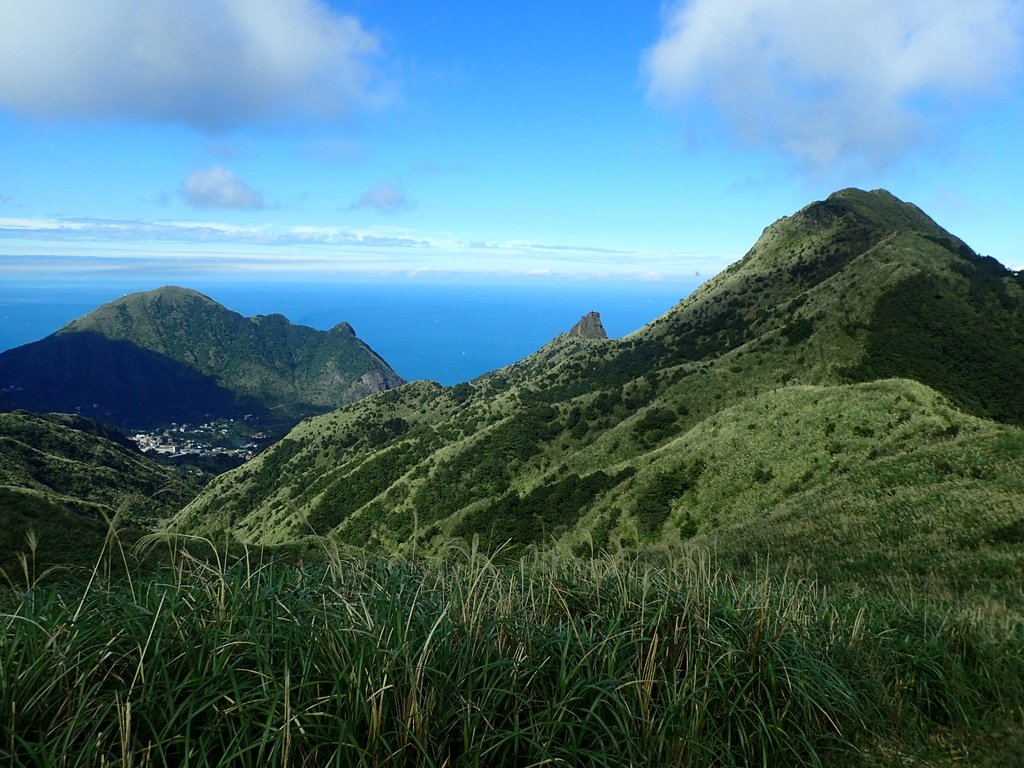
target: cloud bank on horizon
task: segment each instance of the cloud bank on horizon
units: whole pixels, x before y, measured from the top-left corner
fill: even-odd
[[[850,163],[876,167],[888,165],[919,142],[934,138],[936,107],[955,113],[969,106],[973,97],[991,95],[1019,70],[1024,50],[1024,9],[1018,0],[833,0],[827,3],[801,0],[692,0],[667,7],[660,40],[644,54],[644,65],[651,101],[682,109],[700,99],[708,99],[723,113],[741,140],[779,147],[812,174]]]
[[[371,107],[389,99],[386,85],[377,81],[372,64],[380,55],[380,43],[354,16],[337,13],[318,0],[5,0],[0,31],[0,103],[17,111],[45,118],[122,118],[186,124],[205,131],[221,131],[254,121],[303,117],[338,118],[357,107]]]
[[[90,219],[21,219],[0,217],[0,236],[18,242],[17,256],[0,252],[0,272],[12,278],[56,274],[66,277],[106,276],[139,271],[174,271],[217,274],[334,275],[391,277],[524,276],[578,279],[689,282],[703,279],[725,266],[710,254],[624,251],[520,241],[461,241],[450,237],[425,235],[395,227],[360,229],[327,226],[229,225],[212,221],[180,221],[148,222]],[[108,252],[102,249],[81,254],[78,244],[100,242],[131,245]]]

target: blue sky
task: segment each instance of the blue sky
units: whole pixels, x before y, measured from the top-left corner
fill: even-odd
[[[884,187],[918,205],[977,250],[1024,269],[1020,232],[1024,216],[1024,0],[692,0],[688,2],[504,0],[474,4],[424,0],[6,0],[0,46],[0,274],[41,280],[151,271],[281,278],[314,275],[351,278],[687,280],[716,272],[742,255],[768,223],[844,186]]]

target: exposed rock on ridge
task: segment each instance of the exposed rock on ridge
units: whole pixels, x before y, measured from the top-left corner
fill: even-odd
[[[566,335],[595,339],[607,339],[608,336],[603,326],[599,312],[592,311],[583,316]]]

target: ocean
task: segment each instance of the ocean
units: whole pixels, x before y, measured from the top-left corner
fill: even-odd
[[[614,338],[630,333],[664,313],[696,287],[700,281],[682,282],[523,280],[509,283],[473,282],[452,283],[405,281],[380,282],[327,280],[320,282],[237,282],[222,279],[192,281],[186,284],[242,315],[281,313],[293,322],[325,330],[341,322],[350,322],[357,334],[407,380],[428,379],[450,386],[524,358],[573,325],[585,312],[599,311],[608,334]],[[83,281],[64,284],[20,279],[0,283],[0,351],[46,337],[65,323],[127,293],[155,288],[161,285],[123,278],[114,283]]]

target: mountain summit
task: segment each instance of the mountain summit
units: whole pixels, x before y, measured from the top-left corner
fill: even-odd
[[[282,314],[245,318],[194,290],[170,286],[151,291],[127,295],[65,325],[50,337],[0,354],[0,406],[41,411],[75,411],[126,427],[196,420],[206,415],[235,416],[248,412],[273,412],[286,421],[308,413],[325,411],[404,383],[403,379],[344,323],[326,332],[290,323]]]
[[[966,491],[931,484],[951,482],[942,471],[923,471],[933,460],[954,467],[963,451],[991,456],[992,445],[1003,445],[991,464],[996,475],[1024,456],[1020,430],[988,420],[1024,424],[1024,278],[979,255],[916,208],[884,191],[840,191],[770,225],[746,255],[655,321],[624,338],[597,342],[565,334],[522,361],[449,390],[421,382],[304,422],[284,440],[239,470],[221,476],[172,521],[177,530],[212,533],[231,523],[233,534],[246,542],[291,541],[312,531],[362,546],[430,551],[454,537],[479,538],[486,547],[535,545],[572,550],[678,540],[772,514],[795,498],[827,498],[827,490],[855,470],[874,504],[869,513],[894,518],[908,493],[937,498],[954,491],[967,511],[983,519],[1001,506],[970,481]],[[869,488],[885,462],[906,464],[900,489]],[[577,330],[596,332],[596,317],[584,317]]]
[[[659,319],[629,337],[638,350],[661,366],[734,356],[738,367],[747,368],[739,358],[758,359],[761,378],[774,377],[776,384],[861,382],[894,376],[916,379],[942,392],[969,412],[1024,425],[1024,399],[1019,384],[1024,378],[1024,276],[972,251],[963,241],[942,229],[916,206],[899,200],[888,191],[845,189],[770,225],[746,255]]]

